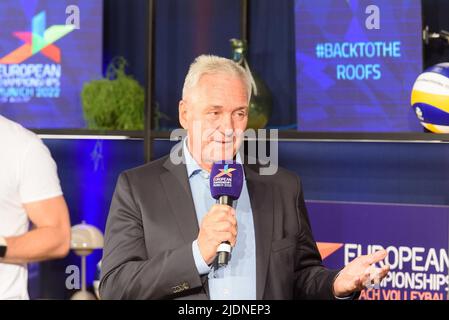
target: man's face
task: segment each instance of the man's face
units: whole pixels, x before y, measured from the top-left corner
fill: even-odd
[[[189,91],[179,105],[179,116],[182,127],[188,131],[188,137],[189,149],[196,161],[203,166],[210,168],[215,161],[228,160],[233,158],[241,144],[248,119],[248,100],[246,88],[242,80],[237,77],[230,76],[225,74],[210,75],[206,74],[201,77],[197,85]]]

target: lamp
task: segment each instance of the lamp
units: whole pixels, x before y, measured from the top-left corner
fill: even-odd
[[[94,295],[86,290],[86,257],[92,253],[94,249],[99,249],[103,248],[104,242],[103,234],[99,229],[92,225],[86,224],[84,220],[81,224],[76,225],[71,228],[71,248],[77,255],[81,257],[82,286],[81,290],[75,293],[71,298],[73,300],[94,300],[96,299]]]

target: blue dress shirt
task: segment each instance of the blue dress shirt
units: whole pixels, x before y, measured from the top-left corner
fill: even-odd
[[[227,266],[214,270],[207,265],[200,253],[197,240],[193,241],[192,246],[193,255],[197,269],[200,275],[208,274],[208,280],[210,299],[252,300],[256,300],[256,273],[255,238],[253,216],[247,187],[245,178],[241,195],[234,205],[238,228],[238,233],[235,247],[232,249],[231,258]],[[193,158],[187,146],[187,137],[183,142],[183,153],[185,157],[188,176],[199,226],[204,216],[217,201],[211,196],[209,181],[209,172],[201,168]],[[242,163],[238,153],[235,161]]]

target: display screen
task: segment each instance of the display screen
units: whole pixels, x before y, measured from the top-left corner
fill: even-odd
[[[297,78],[297,115],[298,131],[363,132],[424,132],[410,104],[411,93],[415,80],[422,71],[422,39],[421,0],[366,0],[296,0],[295,5],[296,58]]]
[[[102,68],[102,50],[103,0],[1,0],[0,5],[0,114],[31,129],[77,129],[86,128],[80,94],[85,82],[101,78]]]

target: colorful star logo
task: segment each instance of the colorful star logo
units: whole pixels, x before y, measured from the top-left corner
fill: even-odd
[[[221,171],[214,177],[217,178],[221,177],[225,175],[229,177],[232,177],[232,172],[236,170],[235,168],[229,168],[229,166],[225,164],[224,169],[218,169]]]
[[[46,15],[45,11],[43,11],[33,17],[32,21],[31,32],[14,32],[13,35],[24,42],[24,44],[2,58],[0,58],[0,64],[18,64],[23,62],[32,56],[40,52],[45,56],[57,63],[60,63],[61,59],[61,50],[56,46],[53,43],[70,33],[76,28],[72,25],[54,25],[46,29]]]

